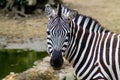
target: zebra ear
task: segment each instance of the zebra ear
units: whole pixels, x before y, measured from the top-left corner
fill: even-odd
[[[48,4],[46,4],[45,7],[45,13],[48,18],[50,18],[54,13],[55,15],[55,12],[53,8]]]
[[[68,16],[68,20],[71,20],[75,18],[78,13],[76,10],[70,10]]]

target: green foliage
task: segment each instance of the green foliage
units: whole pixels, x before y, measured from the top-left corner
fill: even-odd
[[[17,4],[18,2],[20,5],[24,5],[28,2],[25,0],[17,0]]]
[[[5,0],[0,0],[0,6],[3,6],[5,4]]]

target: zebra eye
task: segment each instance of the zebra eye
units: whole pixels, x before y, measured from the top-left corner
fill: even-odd
[[[70,21],[72,19],[69,18],[66,20]]]
[[[67,18],[66,20],[68,23],[71,22],[71,18]]]
[[[54,17],[52,16],[48,17],[51,19]]]

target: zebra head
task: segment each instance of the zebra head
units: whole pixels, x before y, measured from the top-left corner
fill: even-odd
[[[47,4],[45,7],[45,12],[48,18],[49,18],[47,28],[47,43],[48,53],[50,54],[51,58],[50,62],[51,66],[55,69],[57,69],[61,67],[63,63],[63,57],[65,54],[66,50],[68,47],[70,39],[70,32],[71,34],[70,29],[71,31],[70,23],[75,16],[77,15],[77,11],[71,10],[69,10],[64,6],[60,4],[58,5],[57,10],[56,12],[51,6]],[[68,12],[66,13],[63,12],[63,8],[64,9],[68,10]]]

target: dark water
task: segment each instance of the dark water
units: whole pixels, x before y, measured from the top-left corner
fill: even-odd
[[[11,72],[15,72],[18,73],[23,71],[33,66],[34,61],[41,59],[46,56],[47,56],[47,53],[45,52],[37,52],[32,50],[28,50],[16,49],[12,50],[14,49],[8,49],[10,50],[3,49],[5,50],[0,50],[0,80],[2,80],[2,78],[3,78]]]

